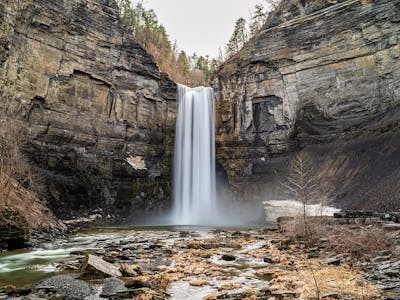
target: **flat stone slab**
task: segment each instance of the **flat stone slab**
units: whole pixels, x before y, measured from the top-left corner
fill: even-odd
[[[121,277],[122,274],[118,267],[106,261],[99,257],[94,255],[88,254],[85,258],[81,268],[82,272],[83,272],[82,277],[91,277],[95,278],[108,277]]]

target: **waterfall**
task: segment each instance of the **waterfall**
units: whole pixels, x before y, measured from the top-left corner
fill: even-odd
[[[216,216],[216,200],[215,149],[215,136],[214,113],[213,90],[212,88],[201,87],[191,88],[184,86],[178,85],[177,97],[178,101],[178,110],[176,128],[174,162],[174,197],[173,212],[172,216],[174,224],[187,225],[204,225],[217,223]]]

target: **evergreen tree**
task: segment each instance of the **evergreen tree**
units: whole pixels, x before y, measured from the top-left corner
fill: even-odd
[[[227,58],[228,58],[239,52],[246,42],[260,30],[263,25],[267,20],[270,13],[277,9],[278,5],[281,0],[264,0],[265,5],[261,4],[256,5],[251,13],[249,25],[247,28],[246,20],[242,17],[236,21],[234,30],[230,38],[228,43],[225,48],[225,54]],[[218,60],[221,61],[225,60],[224,56],[220,54]]]
[[[265,22],[267,18],[267,13],[263,5],[261,4],[257,4],[259,5],[256,5],[253,12],[252,13],[250,25],[250,36],[254,36],[260,29]]]
[[[236,21],[234,31],[229,41],[226,49],[226,53],[228,57],[229,57],[237,53],[244,45],[247,42],[248,38],[247,30],[246,25],[246,20],[242,17]]]
[[[164,26],[160,23],[154,10],[145,8],[142,1],[131,4],[130,0],[117,0],[120,8],[120,19],[124,28],[133,34],[136,41],[144,47],[154,58],[160,70],[168,74],[173,81],[188,85],[206,85],[210,77],[211,73],[209,57],[198,56],[195,52],[190,58],[184,51],[180,51],[176,41],[172,43]]]
[[[188,76],[190,71],[190,63],[188,58],[185,52],[185,51],[182,50],[179,54],[178,61],[179,62],[181,63],[183,72],[185,76]]]

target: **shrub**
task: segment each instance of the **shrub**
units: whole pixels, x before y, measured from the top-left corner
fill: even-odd
[[[15,226],[21,226],[15,223],[16,218],[10,216],[10,210],[13,215],[21,215],[21,218],[26,219],[29,228],[50,227],[59,226],[55,219],[46,207],[43,201],[44,190],[40,177],[22,150],[28,141],[28,130],[24,122],[17,119],[8,117],[1,111],[0,120],[0,225]]]
[[[380,251],[389,250],[393,247],[393,242],[390,237],[389,234],[380,227],[371,225],[367,227],[361,227],[356,229],[352,229],[347,226],[337,226],[332,228],[329,237],[330,246],[339,253],[348,253],[352,258],[357,260],[365,258],[369,256],[376,256]]]
[[[26,128],[23,122],[2,115],[0,118],[0,196],[0,204],[4,206],[10,206],[10,195],[13,190],[22,188],[38,193],[40,190],[39,180],[33,171],[31,166],[28,160],[22,151],[23,146],[26,142],[27,132]]]

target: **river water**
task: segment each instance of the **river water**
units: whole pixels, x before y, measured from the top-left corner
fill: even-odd
[[[57,264],[75,260],[80,256],[79,254],[86,251],[102,249],[107,244],[114,244],[131,240],[132,237],[143,236],[153,237],[160,233],[179,231],[179,227],[168,227],[160,226],[158,227],[144,226],[131,228],[127,227],[120,227],[100,228],[82,231],[75,234],[68,239],[64,240],[57,240],[51,243],[43,243],[39,248],[8,251],[0,254],[0,284],[10,284],[18,286],[22,286],[33,283],[39,280],[50,276],[57,273]],[[183,230],[188,228],[182,227]]]
[[[256,288],[265,284],[265,278],[258,277],[255,272],[266,265],[261,258],[255,258],[249,254],[252,250],[264,248],[266,242],[259,233],[260,228],[231,228],[223,230],[207,227],[159,227],[109,228],[100,228],[77,233],[66,240],[60,240],[52,243],[44,244],[40,248],[7,252],[0,254],[0,287],[9,284],[19,287],[29,286],[45,278],[65,271],[64,267],[68,265],[68,272],[77,272],[83,255],[90,253],[101,256],[107,255],[111,252],[119,252],[121,256],[128,248],[130,258],[139,263],[148,262],[141,266],[149,270],[153,270],[160,265],[165,265],[172,268],[178,264],[177,259],[172,257],[186,252],[189,247],[188,243],[204,241],[211,239],[218,241],[229,239],[230,243],[239,239],[232,235],[235,232],[243,232],[261,237],[245,243],[237,249],[224,249],[223,245],[212,253],[200,264],[207,264],[206,268],[213,267],[225,270],[221,273],[229,277],[226,283],[244,283],[242,288]],[[173,297],[170,299],[190,299],[199,299],[213,292],[217,292],[218,282],[216,278],[206,278],[210,283],[202,287],[193,287],[187,282],[203,275],[201,273],[183,280],[178,280],[171,283],[166,291]],[[221,260],[221,253],[226,251],[238,257],[237,261],[232,262]],[[162,257],[166,250],[177,254],[166,257]],[[151,247],[161,244],[163,251]]]

